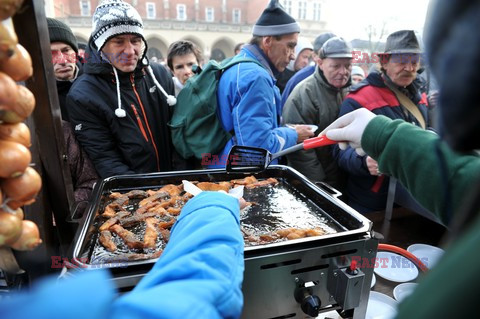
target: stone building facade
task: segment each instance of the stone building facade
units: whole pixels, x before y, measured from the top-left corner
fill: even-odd
[[[145,34],[149,49],[147,53],[148,57],[166,58],[168,46],[176,40],[190,40],[201,48],[206,60],[211,59],[220,60],[226,57],[232,56],[235,45],[240,42],[248,42],[251,37],[252,27],[270,0],[124,0],[134,6],[142,17],[145,25]],[[80,42],[86,43],[91,32],[92,20],[93,13],[100,0],[46,0],[46,15],[63,21],[69,25]],[[287,11],[300,23],[302,30],[301,35],[313,41],[318,34],[325,31],[326,24],[322,15],[322,10],[325,0],[314,0],[298,1],[285,0],[280,1]]]

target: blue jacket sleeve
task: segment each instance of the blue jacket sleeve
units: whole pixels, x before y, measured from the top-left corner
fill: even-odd
[[[32,318],[41,319],[81,319],[85,318],[98,319],[108,318],[110,307],[115,297],[116,292],[113,284],[106,270],[83,271],[77,275],[64,280],[56,280],[56,278],[47,278],[35,283],[31,291],[24,292],[0,299],[0,318],[5,319],[28,319]]]
[[[0,300],[0,319],[45,319],[86,318],[99,319],[110,318],[120,319],[151,318],[236,318],[240,316],[243,303],[241,288],[244,267],[243,250],[243,238],[240,232],[239,219],[239,203],[237,199],[225,194],[214,192],[203,192],[187,203],[173,228],[170,240],[164,252],[152,269],[132,291],[115,300],[116,293],[107,271],[86,271],[64,281],[56,282],[52,277],[38,285],[32,291]]]
[[[243,303],[241,288],[244,267],[243,250],[243,238],[240,232],[239,219],[239,204],[237,199],[225,194],[214,192],[203,192],[187,203],[172,230],[172,236],[163,254],[154,267],[132,292],[125,295],[115,302],[111,317],[132,319],[137,318],[236,318],[240,316]]]

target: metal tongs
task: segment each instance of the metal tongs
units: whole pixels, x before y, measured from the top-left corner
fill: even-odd
[[[236,145],[232,147],[228,156],[226,168],[227,172],[237,172],[241,171],[246,172],[259,172],[265,170],[272,161],[277,158],[300,150],[306,150],[329,145],[335,144],[338,142],[328,139],[325,135],[304,140],[303,142],[276,153],[272,154],[267,150],[263,148]]]

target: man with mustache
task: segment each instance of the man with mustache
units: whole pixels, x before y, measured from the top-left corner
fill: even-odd
[[[347,90],[351,83],[350,76],[352,65],[352,47],[341,37],[331,37],[322,46],[318,52],[319,56],[314,73],[296,86],[286,101],[283,111],[283,122],[294,124],[313,124],[318,126],[318,132],[320,132],[337,118],[341,103],[347,94]],[[332,155],[332,147],[323,147],[318,149],[298,151],[287,156],[288,164],[298,170],[314,182],[323,181],[341,190],[344,179]]]
[[[69,26],[59,20],[51,18],[47,18],[47,22],[50,40],[50,46],[52,57],[52,62],[54,70],[54,74],[57,81],[57,88],[62,116],[62,120],[69,121],[68,112],[66,105],[66,97],[73,83],[81,73],[82,66],[78,57],[78,45],[77,40]]]
[[[82,65],[78,56],[78,45],[77,40],[69,26],[61,21],[51,18],[47,18],[47,22],[49,34],[53,68],[56,81],[59,103],[61,111],[63,136],[65,141],[65,150],[72,180],[75,202],[77,203],[88,201],[94,185],[98,178],[97,172],[88,156],[80,146],[74,134],[70,122],[68,110],[66,103],[66,98],[68,93],[74,82],[82,72]],[[80,214],[83,206],[78,206]]]
[[[378,115],[383,115],[393,119],[400,119],[414,124],[423,128],[428,124],[427,103],[426,95],[420,93],[419,89],[414,83],[420,64],[420,57],[421,51],[419,42],[413,30],[402,30],[393,33],[388,36],[384,53],[379,54],[381,67],[379,72],[371,72],[364,82],[353,88],[341,105],[339,116],[363,107]],[[378,169],[378,163],[369,156],[359,156],[352,147],[342,151],[336,145],[334,150],[339,166],[348,173],[346,194],[348,198],[348,204],[362,213],[384,210],[386,206],[389,186],[389,178],[383,175]],[[390,187],[396,190],[397,202],[413,203],[411,208],[417,211],[421,210],[400,184]]]

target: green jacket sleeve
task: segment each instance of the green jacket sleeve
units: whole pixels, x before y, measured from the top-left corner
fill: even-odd
[[[421,129],[403,121],[397,120],[393,121],[383,116],[378,116],[369,123],[362,136],[362,146],[367,154],[378,161],[380,170],[386,174],[396,177],[424,207],[436,214],[446,225],[450,220],[450,210],[460,205],[465,196],[480,176],[480,157],[470,154],[462,154],[452,151],[447,144],[441,141],[437,134]]]
[[[362,146],[369,155],[378,160],[381,170],[398,178],[424,206],[440,216],[448,219],[445,209],[447,200],[454,211],[462,206],[472,185],[479,182],[480,168],[480,157],[462,154],[454,152],[434,134],[420,129],[402,121],[393,121],[384,117],[378,116],[369,123],[362,137]],[[480,287],[480,278],[477,273],[480,268],[480,256],[477,251],[480,246],[480,220],[478,216],[460,237],[450,246],[446,248],[446,252],[435,268],[431,269],[421,281],[417,289],[399,305],[397,319],[454,318],[471,318],[478,310],[478,287]]]

